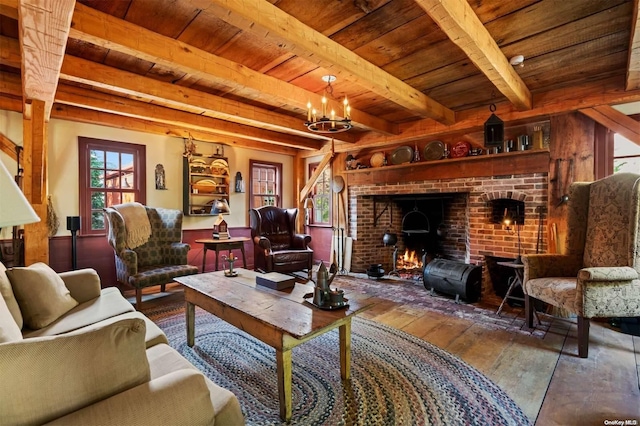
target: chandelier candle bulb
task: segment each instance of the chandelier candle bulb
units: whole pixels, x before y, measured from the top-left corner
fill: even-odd
[[[352,119],[351,118],[350,114],[351,108],[348,104],[347,106],[346,111],[346,117],[344,117],[348,120]]]
[[[347,119],[348,119],[347,110],[348,106],[348,100],[346,96],[345,97],[343,103],[343,117]]]
[[[326,117],[327,113],[327,101],[326,97],[323,96],[322,99],[322,116],[325,117]]]
[[[312,106],[310,100],[307,104],[307,121],[311,122],[312,112]]]
[[[331,110],[331,122],[332,120],[331,127],[334,128],[335,128],[335,111],[333,110]]]

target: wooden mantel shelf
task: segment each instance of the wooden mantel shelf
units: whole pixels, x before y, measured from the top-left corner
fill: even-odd
[[[548,149],[517,152],[475,156],[453,159],[445,159],[379,167],[344,171],[348,185],[357,185],[381,183],[397,183],[428,180],[511,175],[538,173],[549,173],[550,154]]]

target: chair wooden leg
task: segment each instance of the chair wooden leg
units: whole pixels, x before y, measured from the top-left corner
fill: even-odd
[[[140,288],[136,288],[136,310],[141,310],[142,296],[142,289]]]
[[[534,301],[529,295],[525,295],[524,297],[525,305],[525,317],[527,326],[529,329],[533,328],[533,317],[534,305]]]
[[[161,284],[161,292],[165,292],[166,286],[166,284]]]
[[[590,325],[590,320],[581,316],[578,316],[578,350],[580,358],[588,358],[589,331]]]

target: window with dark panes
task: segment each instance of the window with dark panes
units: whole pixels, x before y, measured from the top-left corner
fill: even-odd
[[[330,225],[331,221],[331,203],[332,199],[331,194],[331,172],[330,167],[325,167],[312,188],[311,195],[314,201],[310,216],[310,224],[319,225]],[[313,163],[309,165],[309,176],[312,176],[316,171],[320,163]]]
[[[146,194],[145,146],[141,145],[80,137],[79,141],[80,179],[80,213],[82,224],[80,233],[84,235],[95,234],[104,234],[106,230],[106,224],[103,212],[105,207],[117,204],[136,201],[145,204]]]
[[[251,178],[250,191],[250,208],[255,208],[268,205],[282,207],[281,203],[282,193],[281,194],[282,182],[282,164],[250,160],[250,174]]]

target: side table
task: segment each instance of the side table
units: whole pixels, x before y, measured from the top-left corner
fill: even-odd
[[[522,263],[518,263],[505,261],[503,262],[497,262],[498,265],[508,267],[513,269],[515,274],[514,276],[510,278],[510,284],[504,297],[496,313],[499,316],[505,303],[509,299],[516,300],[520,301],[524,303],[524,298],[513,296],[511,294],[515,288],[519,286],[524,290],[523,286],[524,266]],[[534,311],[538,324],[541,324],[540,320],[536,311]]]
[[[501,312],[505,302],[509,299],[516,300],[520,301],[524,303],[524,298],[516,297],[511,295],[512,291],[519,286],[522,288],[524,270],[524,266],[522,263],[508,262],[497,262],[498,265],[508,267],[514,269],[515,275],[509,279],[510,284],[504,297],[496,313],[498,316]]]
[[[194,242],[205,245],[204,246],[202,268],[202,272],[205,273],[206,255],[208,250],[214,250],[216,255],[215,271],[218,271],[218,262],[219,252],[222,250],[228,250],[230,254],[232,249],[240,249],[243,257],[243,265],[246,270],[247,267],[244,246],[244,242],[251,240],[247,237],[234,237],[236,238],[220,239],[198,239]]]

